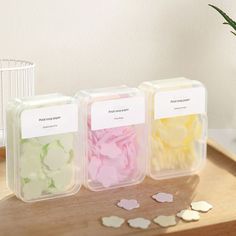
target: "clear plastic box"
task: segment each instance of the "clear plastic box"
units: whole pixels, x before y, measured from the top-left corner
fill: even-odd
[[[81,142],[83,146],[81,155],[84,157],[84,185],[91,190],[96,191],[133,185],[142,182],[145,176],[146,156],[146,143],[147,127],[145,121],[145,96],[143,92],[136,88],[132,88],[124,86],[109,88],[85,90],[78,92],[76,96],[79,102],[81,114],[80,121],[80,125]]]
[[[26,202],[31,202],[65,196],[75,194],[80,188],[82,181],[81,165],[82,161],[78,154],[78,105],[74,98],[69,97],[58,94],[51,94],[49,95],[37,96],[19,99],[16,99],[8,103],[7,110],[7,182],[8,186],[15,194],[20,199]]]
[[[148,134],[149,149],[147,169],[150,176],[155,179],[162,179],[193,174],[202,168],[204,164],[206,156],[207,132],[206,96],[206,90],[201,82],[184,78],[177,78],[173,79],[161,80],[144,82],[138,87],[146,93],[148,108],[147,116],[149,127],[149,136]]]

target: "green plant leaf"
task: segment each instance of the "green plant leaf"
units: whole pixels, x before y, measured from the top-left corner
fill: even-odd
[[[217,7],[213,5],[209,4],[208,5],[213,8],[219,13],[220,13],[227,22],[223,23],[224,24],[229,24],[235,31],[236,29],[236,22],[227,15],[227,14]],[[231,33],[235,34],[234,32]]]
[[[231,33],[233,33],[236,37],[236,32],[231,31]]]

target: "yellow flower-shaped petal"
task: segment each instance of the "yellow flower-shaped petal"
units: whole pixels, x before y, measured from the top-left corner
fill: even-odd
[[[103,225],[108,227],[119,228],[125,221],[124,219],[117,216],[112,216],[108,217],[103,217],[102,219],[102,223]]]
[[[174,215],[168,216],[161,215],[157,217],[153,220],[154,222],[162,227],[167,227],[176,225],[177,223]]]

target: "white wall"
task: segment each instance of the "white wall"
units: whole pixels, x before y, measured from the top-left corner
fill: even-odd
[[[0,58],[10,58],[27,59],[36,63],[37,93],[63,92],[71,95],[81,88],[100,87],[123,84],[135,86],[144,80],[160,79],[178,76],[184,76],[202,81],[206,84],[209,94],[209,114],[211,127],[230,127],[236,108],[236,37],[229,33],[229,27],[222,25],[223,19],[212,9],[208,7],[207,3],[211,2],[225,10],[236,19],[236,1],[232,0],[145,0],[72,0],[68,1],[44,0],[0,0]]]

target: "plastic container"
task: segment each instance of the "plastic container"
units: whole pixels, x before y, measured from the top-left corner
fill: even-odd
[[[133,185],[142,182],[145,176],[146,156],[146,136],[147,132],[145,121],[145,97],[144,93],[136,88],[130,88],[126,86],[109,88],[85,90],[79,92],[76,96],[79,101],[81,113],[80,121],[81,127],[81,142],[83,146],[81,155],[84,157],[84,183],[86,187],[93,191],[97,191]]]
[[[15,194],[20,199],[26,202],[30,202],[60,197],[74,194],[79,190],[82,180],[81,165],[81,158],[78,157],[78,106],[74,98],[69,97],[57,94],[46,95],[17,99],[8,103],[7,112],[7,182],[8,186]]]
[[[204,164],[206,156],[207,130],[206,97],[206,89],[200,82],[183,78],[177,78],[175,79],[159,80],[155,81],[143,82],[139,88],[146,92],[148,107],[147,117],[149,126],[149,131],[148,140],[149,144],[148,165],[148,174],[155,179],[162,179],[193,174],[202,168]]]

